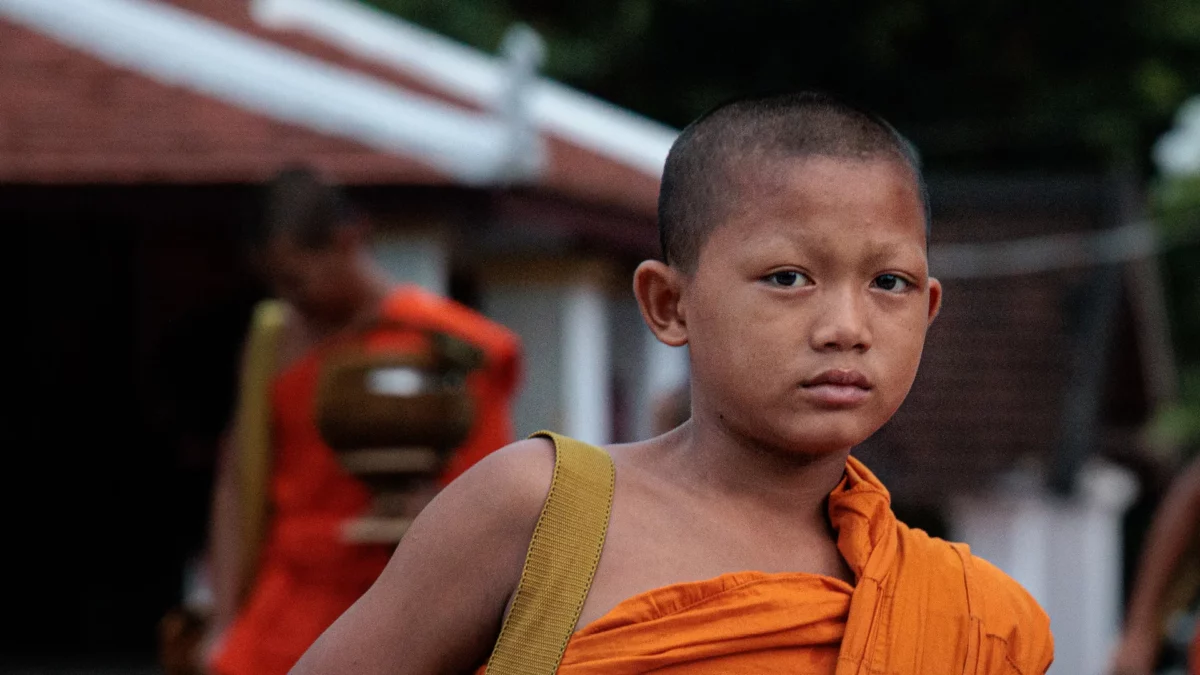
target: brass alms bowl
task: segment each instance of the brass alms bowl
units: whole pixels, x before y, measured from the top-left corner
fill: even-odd
[[[468,374],[482,363],[479,349],[445,334],[431,332],[425,348],[417,350],[370,350],[359,347],[346,348],[328,355],[317,386],[316,423],[323,439],[335,452],[343,468],[366,485],[373,496],[370,514],[346,525],[347,538],[357,542],[397,543],[424,502],[414,494],[429,494],[428,486],[433,484],[453,452],[469,436],[477,409],[465,383]]]

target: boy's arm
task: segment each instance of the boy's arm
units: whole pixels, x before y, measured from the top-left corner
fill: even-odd
[[[1158,650],[1161,613],[1165,595],[1188,547],[1200,526],[1200,459],[1195,459],[1170,488],[1154,518],[1140,562],[1134,587],[1130,597],[1128,614],[1122,638],[1113,660],[1112,671],[1115,675],[1128,674],[1146,674],[1151,673]]]
[[[520,578],[526,551],[550,484],[554,461],[552,445],[541,438],[517,443],[490,455],[444,489],[416,519],[374,586],[323,634],[293,669],[293,675],[404,673],[409,674],[472,672],[484,663],[491,652],[510,598]]]

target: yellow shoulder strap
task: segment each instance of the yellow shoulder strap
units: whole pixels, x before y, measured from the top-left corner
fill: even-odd
[[[537,435],[554,441],[556,453],[552,483],[532,537],[511,610],[502,627],[487,668],[488,675],[550,675],[556,672],[579,617],[601,555],[611,510],[615,476],[613,461],[604,450],[554,433],[540,431]]]
[[[284,308],[280,301],[266,300],[256,307],[247,340],[246,355],[241,376],[237,415],[236,461],[242,540],[242,586],[238,597],[243,600],[254,581],[265,528],[268,474],[270,469],[271,447],[270,385],[276,366],[277,343],[284,321]]]

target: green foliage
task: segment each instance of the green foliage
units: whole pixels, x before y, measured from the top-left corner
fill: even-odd
[[[1160,226],[1164,237],[1168,242],[1179,242],[1200,237],[1200,175],[1164,177],[1155,183],[1151,192],[1151,208],[1156,221]]]
[[[608,72],[611,53],[629,50],[645,35],[653,4],[647,0],[616,0],[609,2],[542,3],[537,1],[471,0],[368,0],[372,4],[483,50],[495,51],[508,27],[516,22],[524,22],[536,28],[549,45],[548,61],[544,70],[556,78],[586,87],[587,83]]]
[[[1172,317],[1174,340],[1181,363],[1200,372],[1200,263],[1200,174],[1159,179],[1151,188],[1151,211],[1167,250],[1163,257],[1166,289]],[[1200,379],[1196,379],[1191,389],[1184,387],[1184,396],[1193,395],[1200,403]]]
[[[1148,428],[1151,443],[1153,447],[1195,449],[1200,442],[1200,367],[1194,366],[1184,370],[1181,380],[1181,395],[1178,401],[1158,411]]]
[[[492,0],[455,0],[448,2],[437,0],[369,0],[368,3],[482,49],[494,52],[508,26],[519,19],[505,3]]]
[[[1180,395],[1178,403],[1161,411],[1151,426],[1152,438],[1165,447],[1194,446],[1200,444],[1200,175],[1165,177],[1155,183],[1151,191],[1152,213],[1168,249],[1163,258],[1166,290],[1171,316],[1173,339],[1181,366]]]

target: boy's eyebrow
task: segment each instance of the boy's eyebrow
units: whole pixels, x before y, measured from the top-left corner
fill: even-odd
[[[924,253],[923,249],[918,246],[911,246],[895,242],[885,242],[871,245],[871,249],[864,261],[869,265],[873,265],[881,263],[907,253],[916,253],[920,254]]]

